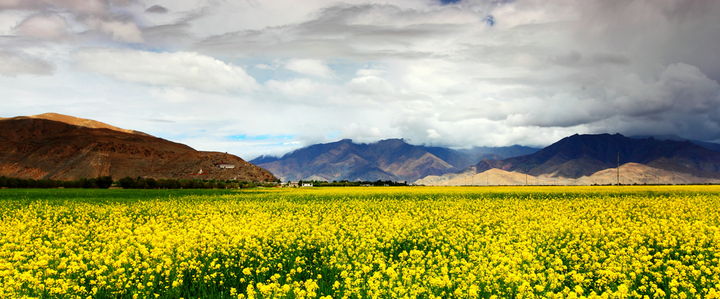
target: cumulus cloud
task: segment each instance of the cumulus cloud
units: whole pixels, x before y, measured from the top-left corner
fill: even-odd
[[[28,18],[21,22],[15,29],[19,34],[38,38],[51,39],[60,39],[66,37],[67,35],[68,24],[62,16],[54,13],[47,13],[43,14],[39,14]]]
[[[103,33],[110,35],[114,40],[124,42],[135,43],[139,43],[144,41],[141,30],[140,30],[135,22],[129,21],[108,20],[96,19],[87,19],[87,24],[96,30]]]
[[[5,85],[12,86],[27,74],[49,74],[57,64],[55,75],[68,81],[67,88],[84,94],[84,81],[76,78],[101,80],[110,90],[127,89],[140,99],[150,91],[152,99],[131,103],[148,109],[171,102],[178,106],[173,119],[186,120],[189,114],[213,113],[213,119],[222,118],[223,126],[251,128],[256,136],[265,130],[294,136],[292,142],[323,142],[342,137],[371,142],[381,138],[402,137],[417,143],[462,147],[477,145],[546,145],[572,133],[674,134],[689,138],[720,141],[720,55],[716,49],[720,48],[720,1],[650,0],[606,1],[526,0],[504,1],[465,0],[444,6],[439,1],[387,0],[306,0],[301,4],[285,0],[250,1],[36,0],[0,0],[0,31],[12,36],[0,37],[4,59],[21,67],[2,66]],[[239,119],[228,113],[218,116],[216,107],[198,107],[193,99],[213,95],[217,103],[238,102],[237,110],[252,109],[253,114]],[[252,96],[240,98],[233,91],[252,91]],[[41,95],[42,89],[28,87],[24,92]],[[107,75],[96,77],[76,70]],[[0,92],[0,97],[21,93]],[[76,68],[67,67],[67,61],[74,61]],[[203,123],[199,115],[193,123]]]
[[[139,43],[143,41],[141,30],[137,23],[138,16],[134,15],[131,9],[125,9],[134,1],[124,0],[32,0],[25,1],[5,0],[0,2],[0,9],[18,12],[28,11],[34,13],[16,25],[15,32],[21,35],[50,40],[59,40],[69,36],[79,37],[89,32],[95,32],[104,34],[119,42]]]
[[[607,116],[609,118],[615,116],[624,116],[618,123],[618,130],[635,132],[646,135],[648,131],[658,134],[666,134],[670,133],[697,139],[713,140],[720,138],[720,120],[718,116],[720,112],[720,85],[715,81],[710,79],[695,66],[680,63],[670,65],[663,69],[653,81],[643,81],[637,76],[628,76],[622,84],[618,84],[619,90],[612,90],[608,95],[615,111]]]
[[[382,95],[389,94],[393,92],[393,87],[390,83],[383,79],[377,76],[364,76],[353,78],[347,85],[347,87],[350,92],[365,95]]]
[[[13,35],[17,35],[16,26],[29,17],[36,13],[25,11],[0,10],[0,35],[4,35],[6,36]]]
[[[425,131],[428,133],[427,134],[427,138],[430,139],[437,139],[443,137],[434,129],[429,129]]]
[[[376,126],[369,124],[360,124],[356,122],[352,122],[342,127],[342,133],[340,137],[343,138],[353,139],[356,142],[361,142],[365,143],[377,141],[382,138],[387,138],[389,132],[383,132],[383,130]]]
[[[720,94],[720,86],[717,82],[710,79],[695,66],[681,63],[669,65],[660,75],[657,85],[666,98],[671,98],[675,103],[674,107],[679,111],[690,113],[701,113],[710,111],[714,108],[720,108],[720,103],[718,97]]]
[[[259,29],[231,32],[209,37],[197,45],[199,49],[216,52],[240,51],[244,53],[271,53],[279,55],[299,56],[316,59],[326,57],[338,57],[368,59],[395,57],[422,57],[441,56],[464,46],[453,42],[460,35],[473,34],[489,25],[481,21],[485,16],[485,12],[477,12],[450,7],[427,7],[418,9],[410,2],[397,2],[396,5],[370,3],[358,4],[339,4],[322,7],[314,14],[315,18],[300,23]]]
[[[234,90],[250,91],[255,88],[257,84],[254,78],[248,75],[243,68],[226,63],[208,56],[190,52],[160,53],[144,51],[108,49],[91,49],[77,52],[73,56],[76,62],[76,67],[81,70],[103,74],[123,81],[165,86],[184,87],[211,92],[226,92]]]
[[[13,77],[24,74],[39,75],[51,75],[54,70],[54,66],[46,61],[22,53],[0,50],[0,74],[6,76]]]
[[[303,74],[310,75],[323,78],[329,78],[333,76],[333,72],[326,64],[319,60],[309,59],[294,59],[289,61],[285,64],[285,68],[292,71]]]
[[[285,81],[270,80],[265,83],[267,87],[273,90],[276,90],[292,98],[299,97],[304,97],[310,95],[316,95],[325,92],[328,87],[323,84],[304,78]]]
[[[108,3],[112,1],[96,0],[2,0],[0,3],[0,8],[5,9],[39,10],[47,9],[48,8],[56,10],[68,10],[90,15],[105,15]]]

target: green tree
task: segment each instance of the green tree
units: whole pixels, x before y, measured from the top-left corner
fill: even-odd
[[[121,179],[118,182],[123,189],[129,189],[134,188],[134,180],[130,177],[125,177]]]
[[[113,183],[113,180],[111,176],[99,176],[95,181],[97,187],[103,189],[107,189],[111,187]]]

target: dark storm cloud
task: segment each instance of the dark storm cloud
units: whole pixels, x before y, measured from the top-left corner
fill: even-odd
[[[648,0],[635,0],[633,1],[592,1],[581,7],[583,16],[587,16],[578,32],[578,40],[589,47],[602,48],[607,51],[623,53],[632,57],[632,61],[639,64],[638,66],[650,68],[657,64],[668,65],[674,63],[684,63],[696,66],[715,81],[720,80],[720,51],[716,51],[720,45],[720,22],[716,21],[720,13],[720,1],[706,0],[683,1],[679,0],[658,1]]]

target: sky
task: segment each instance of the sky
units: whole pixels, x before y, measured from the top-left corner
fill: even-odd
[[[0,118],[53,112],[96,120],[123,128],[137,130],[199,149],[232,153],[249,160],[261,155],[280,155],[307,145],[347,139],[367,143],[389,138],[403,138],[411,144],[454,147],[523,145],[541,147],[573,134],[616,133],[627,135],[674,135],[697,140],[720,142],[720,0],[701,0],[327,0],[0,0]]]

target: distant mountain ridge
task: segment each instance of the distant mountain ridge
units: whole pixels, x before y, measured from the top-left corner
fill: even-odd
[[[428,173],[441,174],[462,169],[448,163],[427,151],[408,144],[400,139],[385,140],[371,144],[357,144],[348,139],[330,143],[313,145],[294,151],[274,161],[268,158],[256,159],[250,161],[268,170],[284,181],[313,180],[336,181],[345,180],[353,181],[360,180],[393,180],[397,181],[418,179]],[[463,165],[471,165],[471,161],[467,160]],[[462,160],[462,157],[453,157],[453,159]],[[272,162],[261,163],[263,160]],[[447,153],[448,157],[453,154]]]
[[[382,180],[405,181],[413,181],[429,175],[440,175],[461,170],[478,162],[480,160],[473,160],[471,154],[482,155],[488,153],[510,155],[513,151],[534,150],[526,147],[492,148],[473,149],[464,151],[438,147],[432,147],[409,144],[402,139],[389,139],[367,144],[357,144],[348,139],[344,139],[336,142],[312,145],[287,154],[282,157],[274,157],[262,156],[252,160],[250,162],[269,170],[283,181],[313,180],[336,181],[344,180],[353,181],[362,180],[371,181]],[[477,154],[478,151],[485,152]]]
[[[536,153],[541,148],[536,148],[516,145],[505,147],[473,147],[469,149],[460,149],[457,151],[467,156],[474,161],[480,161],[484,159],[493,160],[499,160]]]
[[[518,146],[499,148],[478,147],[458,150],[442,148],[411,145],[400,139],[385,140],[372,144],[355,144],[348,140],[310,146],[288,154],[282,157],[261,157],[250,161],[269,170],[284,181],[289,180],[396,180],[413,182],[425,177],[469,171],[480,173],[493,168],[539,176],[576,179],[585,176],[590,176],[599,171],[632,162],[671,172],[685,173],[700,178],[720,178],[720,152],[713,151],[688,141],[660,140],[653,138],[632,138],[617,134],[578,135],[574,134],[542,149]],[[473,159],[484,158],[472,166]]]
[[[236,156],[225,153],[197,151],[186,145],[169,141],[136,131],[122,129],[99,122],[57,114],[45,114],[36,116],[8,118],[0,119],[0,175],[11,177],[40,179],[72,180],[84,177],[112,176],[113,178],[132,177],[151,177],[157,179],[235,179],[243,181],[272,181],[277,180],[270,172],[247,162]]]
[[[687,139],[680,137],[676,135],[640,135],[638,136],[630,136],[630,138],[638,139],[642,139],[653,138],[659,140],[687,141],[713,151],[720,151],[720,144],[716,143],[709,142],[696,140]]]
[[[348,139],[305,147],[279,157],[258,157],[249,163],[236,156],[225,153],[196,151],[189,146],[154,137],[141,132],[118,128],[101,122],[52,113],[35,116],[0,118],[0,175],[23,178],[64,180],[98,176],[190,179],[194,178],[253,181],[273,181],[278,178],[283,181],[314,180],[330,181],[385,180],[416,182],[432,184],[480,184],[484,178],[487,185],[493,176],[514,184],[533,179],[539,182],[564,182],[564,184],[607,183],[612,181],[612,170],[621,164],[629,176],[626,182],[671,182],[690,183],[717,182],[720,177],[720,151],[711,150],[718,144],[689,141],[674,136],[640,137],[628,137],[618,134],[573,135],[562,139],[543,149],[517,146],[495,148],[479,147],[460,150],[409,144],[404,139],[390,139],[368,144],[355,143]]]
[[[618,134],[576,135],[564,138],[534,154],[494,161],[484,160],[475,165],[475,171],[480,172],[493,168],[509,171],[526,172],[532,175],[547,175],[556,177],[575,178],[591,175],[596,172],[604,169],[611,168],[630,162],[637,163],[664,170],[690,174],[697,177],[720,178],[720,152],[712,151],[688,141],[658,140],[653,138],[639,139],[631,138]]]

